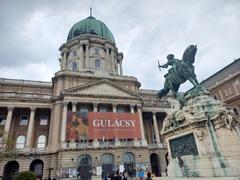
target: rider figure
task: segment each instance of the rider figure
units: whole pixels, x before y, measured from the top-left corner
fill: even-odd
[[[170,69],[169,68],[169,72],[165,75],[163,76],[166,77],[169,73],[170,72],[173,70],[176,71],[176,64],[181,60],[175,59],[173,54],[169,54],[168,56],[167,54],[167,60],[168,60],[166,64],[162,65],[159,65],[159,68],[163,67],[161,68],[167,68],[169,65],[173,67]]]

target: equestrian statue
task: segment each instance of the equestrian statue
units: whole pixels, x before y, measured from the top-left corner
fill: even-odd
[[[160,99],[167,94],[171,89],[173,96],[175,96],[176,98],[180,85],[184,83],[188,80],[195,86],[193,87],[197,87],[199,84],[196,78],[196,73],[195,75],[193,63],[195,62],[195,57],[197,50],[197,46],[195,45],[191,45],[186,48],[186,49],[183,54],[182,60],[176,59],[175,59],[173,54],[169,54],[167,57],[167,63],[163,65],[158,64],[159,69],[163,68],[167,68],[168,66],[172,66],[169,70],[167,74],[164,75],[165,79],[164,88],[160,90],[157,94],[157,97]]]

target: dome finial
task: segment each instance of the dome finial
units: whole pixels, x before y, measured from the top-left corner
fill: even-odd
[[[90,17],[92,17],[92,7],[90,7]]]

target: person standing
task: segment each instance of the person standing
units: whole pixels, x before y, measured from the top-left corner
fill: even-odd
[[[140,171],[138,173],[139,180],[143,180],[144,178],[144,172],[141,168]]]
[[[149,172],[148,171],[146,180],[153,180],[151,177],[151,172]]]

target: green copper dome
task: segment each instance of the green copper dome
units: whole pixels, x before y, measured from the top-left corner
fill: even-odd
[[[98,20],[91,16],[89,16],[89,17],[83,20],[78,22],[74,25],[73,26],[70,30],[68,35],[67,40],[68,41],[72,39],[77,36],[82,35],[96,35],[106,39],[114,43],[115,43],[115,41],[113,35],[106,25],[102,22]]]

